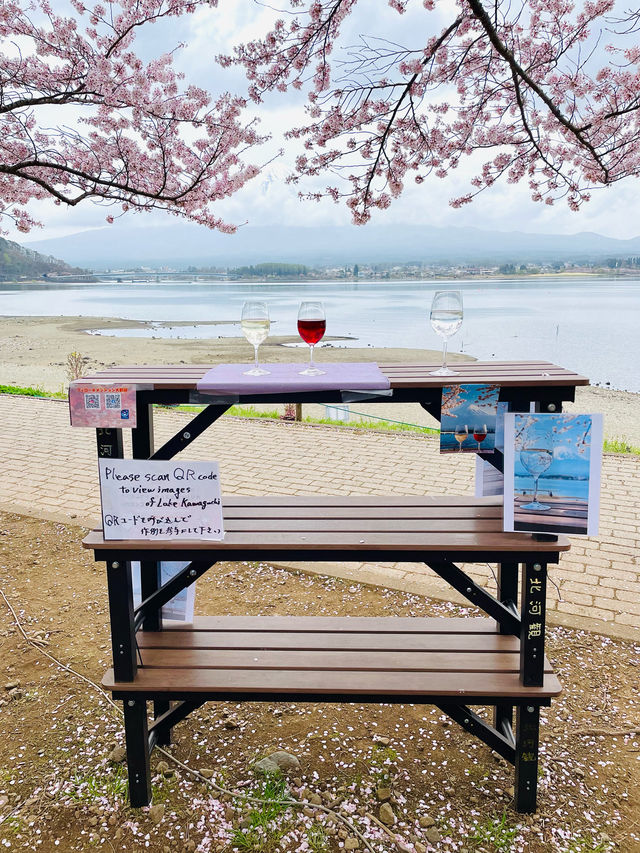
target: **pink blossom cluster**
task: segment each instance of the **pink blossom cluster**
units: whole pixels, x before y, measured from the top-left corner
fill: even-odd
[[[356,0],[290,0],[291,13],[262,38],[240,46],[222,62],[244,65],[249,82],[249,96],[258,102],[268,90],[306,89],[308,98],[308,123],[289,132],[292,138],[303,140],[307,153],[298,158],[292,180],[327,175],[343,179],[307,197],[345,199],[357,224],[367,222],[374,208],[386,208],[402,191],[409,176],[420,184],[431,174],[444,179],[466,158],[483,151],[487,157],[467,192],[450,203],[457,208],[500,179],[513,183],[527,181],[532,199],[549,204],[563,197],[574,211],[590,198],[590,189],[640,174],[640,48],[631,42],[640,30],[640,14],[616,7],[616,0],[493,0],[455,0],[454,4],[425,0],[385,0],[400,15],[413,6],[423,14],[425,38],[417,35],[414,23],[405,40],[418,46],[404,48],[385,39],[385,32],[367,34],[355,48],[341,43],[343,24],[356,7]],[[336,61],[338,49],[346,50],[351,59]],[[368,17],[373,30],[376,18]]]
[[[73,206],[87,199],[118,208],[106,220],[128,210],[163,209],[212,228],[230,232],[236,229],[213,215],[212,206],[218,200],[231,195],[258,172],[257,167],[243,162],[245,151],[262,141],[252,123],[242,123],[243,98],[225,94],[214,100],[207,92],[193,85],[184,86],[168,52],[145,63],[135,51],[136,33],[158,20],[195,12],[198,7],[216,5],[218,0],[105,0],[89,6],[79,0],[71,0],[77,17],[57,15],[48,0],[32,0],[31,4],[4,0],[0,6],[0,215],[13,220],[21,232],[36,224],[27,209],[32,200],[53,197],[58,204]],[[58,108],[59,121],[51,127],[51,107]]]

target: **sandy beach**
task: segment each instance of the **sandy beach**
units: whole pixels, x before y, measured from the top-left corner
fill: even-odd
[[[218,337],[215,323],[210,323],[211,336],[203,339],[177,339],[97,335],[88,333],[95,329],[142,329],[151,325],[142,322],[95,317],[0,317],[0,357],[2,365],[0,384],[39,387],[49,391],[61,391],[68,383],[67,356],[74,351],[83,355],[86,373],[117,364],[215,364],[227,362],[250,362],[253,350],[244,339]],[[604,414],[605,434],[608,438],[620,438],[640,447],[640,394],[608,390],[600,387],[576,388],[576,402],[566,406],[566,410]],[[316,361],[373,361],[391,363],[414,362],[437,363],[441,354],[432,350],[393,348],[345,348],[329,339],[316,352]],[[427,426],[438,426],[418,405],[390,406],[383,404],[361,404],[352,408],[366,417],[377,416]],[[261,359],[267,362],[305,361],[305,349],[285,345],[300,342],[297,336],[270,338],[261,348]],[[324,407],[305,406],[305,414],[324,417]],[[450,357],[451,362],[469,359],[454,353]],[[361,415],[352,414],[351,419],[356,421]],[[172,322],[166,324],[174,327],[181,324]],[[155,329],[163,324],[154,323]]]

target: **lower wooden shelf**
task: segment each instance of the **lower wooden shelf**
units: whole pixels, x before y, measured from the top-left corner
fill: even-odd
[[[102,685],[118,694],[187,699],[192,696],[213,698],[325,700],[354,701],[465,701],[475,705],[507,699],[515,705],[530,700],[546,705],[562,689],[545,658],[545,676],[541,687],[524,687],[520,680],[520,645],[517,637],[499,634],[492,619],[368,617],[204,617],[190,626],[170,628],[159,632],[140,632],[138,636],[139,666],[133,682],[116,682],[112,670],[107,671]]]

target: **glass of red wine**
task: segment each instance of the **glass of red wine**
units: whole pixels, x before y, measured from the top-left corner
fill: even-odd
[[[326,328],[326,321],[324,308],[322,302],[307,301],[300,304],[297,325],[300,336],[310,346],[310,359],[309,364],[304,370],[300,371],[300,375],[314,376],[323,375],[326,371],[319,369],[315,364],[313,359],[314,353],[314,347],[324,336]]]
[[[473,436],[476,441],[478,445],[478,450],[481,450],[481,444],[486,437],[488,432],[486,424],[479,424],[474,427]]]

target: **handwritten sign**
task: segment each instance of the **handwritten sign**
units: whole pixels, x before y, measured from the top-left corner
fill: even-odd
[[[137,386],[133,385],[114,384],[108,385],[89,382],[71,382],[69,389],[69,403],[71,427],[135,428],[137,423],[136,414],[136,396]]]
[[[221,540],[224,536],[218,462],[187,462],[120,459],[116,460],[99,459],[99,470],[104,538],[110,540]]]

